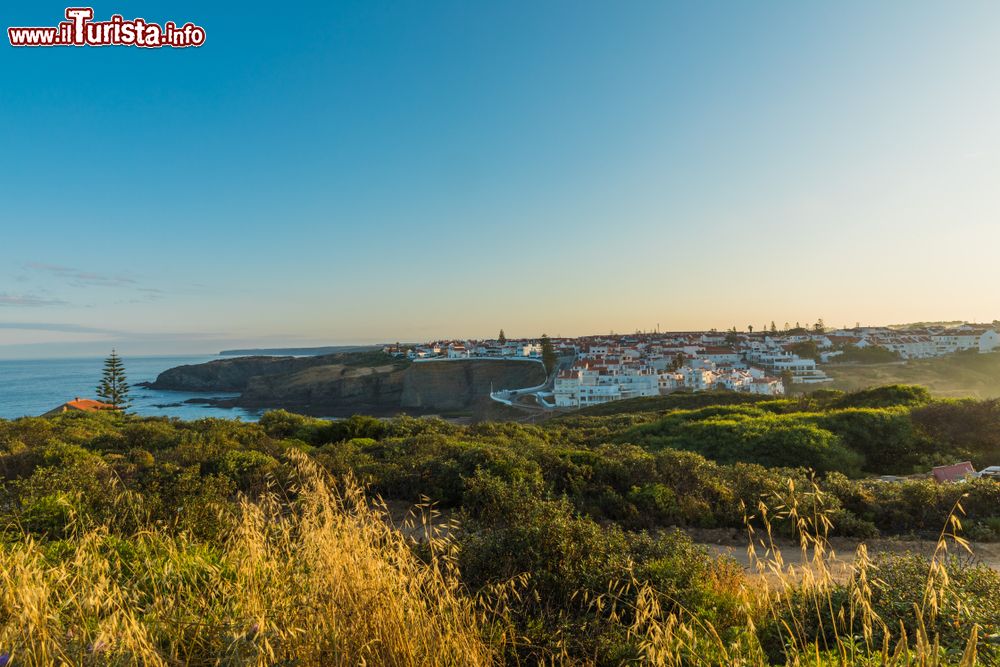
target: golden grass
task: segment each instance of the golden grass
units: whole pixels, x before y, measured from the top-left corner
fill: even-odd
[[[370,508],[354,484],[335,492],[315,465],[302,455],[296,457],[302,482],[291,511],[275,498],[256,503],[241,502],[231,532],[221,548],[209,549],[186,539],[152,530],[135,535],[126,546],[103,529],[88,530],[74,540],[75,552],[55,557],[30,538],[0,554],[0,589],[5,603],[0,615],[0,652],[10,652],[12,665],[323,665],[483,665],[497,662],[498,647],[484,643],[483,615],[461,591],[447,556],[432,548],[427,563],[417,558],[406,538],[389,527],[378,509]]]
[[[724,641],[714,627],[683,611],[664,614],[657,593],[644,587],[635,608],[636,620],[632,630],[641,636],[644,664],[669,666],[694,665],[764,665],[769,664],[759,643],[755,619],[770,619],[779,627],[787,665],[885,665],[891,667],[972,667],[978,663],[979,627],[970,626],[964,652],[958,660],[944,660],[938,638],[928,629],[934,624],[950,584],[945,562],[950,542],[968,551],[968,543],[959,536],[961,505],[956,503],[941,534],[929,566],[922,600],[914,601],[912,614],[918,628],[914,636],[908,636],[904,627],[890,628],[873,609],[872,598],[877,572],[864,544],[859,546],[847,582],[847,606],[834,599],[838,583],[830,566],[835,558],[827,539],[832,525],[824,505],[824,493],[815,485],[803,493],[789,480],[787,494],[772,499],[773,507],[762,500],[754,514],[746,514],[748,554],[758,573],[779,586],[761,584],[763,577],[747,583],[742,590],[747,632],[734,640]],[[788,568],[773,536],[777,520],[793,522],[807,567],[796,570]]]
[[[370,505],[357,485],[347,482],[335,489],[321,470],[303,454],[294,454],[300,478],[292,500],[271,496],[257,502],[241,502],[227,520],[231,528],[222,544],[213,546],[153,526],[124,540],[103,527],[82,529],[67,542],[43,544],[26,535],[0,551],[0,654],[10,653],[11,665],[402,665],[491,665],[511,658],[520,639],[512,630],[511,608],[530,574],[472,597],[462,588],[448,541],[432,538],[423,545],[424,558],[416,557],[413,541],[391,526],[383,507]],[[872,598],[877,572],[862,544],[851,567],[846,604],[833,598],[838,585],[830,571],[829,522],[822,492],[816,486],[801,492],[790,482],[786,493],[746,513],[750,555],[759,571],[779,580],[777,588],[748,577],[740,589],[745,628],[726,634],[663,594],[633,579],[589,601],[594,614],[627,624],[643,665],[768,665],[757,624],[777,625],[788,665],[880,665],[928,667],[944,664],[932,628],[950,584],[944,558],[950,544],[965,545],[959,536],[961,507],[956,504],[931,560],[922,600],[914,600],[915,635],[887,625],[873,609]],[[778,521],[794,525],[810,567],[791,576],[772,535]],[[978,628],[970,626],[963,656],[946,664],[968,667],[977,664]],[[565,653],[551,657],[553,664],[573,664]]]

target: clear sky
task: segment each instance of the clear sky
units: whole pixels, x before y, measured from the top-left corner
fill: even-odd
[[[120,2],[95,4],[98,20],[114,14],[205,26],[208,42],[200,49],[71,48],[16,49],[0,43],[0,358],[105,351],[112,343],[129,353],[213,352],[234,345],[341,344],[454,337],[559,335],[739,326],[823,319],[832,325],[930,320],[991,320],[1000,317],[1000,3],[994,2],[482,2]],[[3,26],[57,25],[66,6],[46,1],[7,0],[0,11]]]

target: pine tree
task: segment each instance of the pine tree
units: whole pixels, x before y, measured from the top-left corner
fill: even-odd
[[[131,407],[132,402],[129,394],[130,388],[127,382],[124,365],[120,358],[113,349],[111,354],[105,361],[102,379],[97,388],[97,396],[104,402],[110,405],[115,411],[124,411]]]
[[[547,374],[551,374],[555,369],[558,358],[551,341],[547,335],[548,334],[543,334],[540,341],[541,347],[542,360]]]
[[[686,361],[686,359],[683,353],[677,353],[673,358],[670,363],[669,370],[676,371],[683,367]]]
[[[498,336],[497,340],[500,345],[504,345],[507,341],[504,330],[502,329],[501,329]]]

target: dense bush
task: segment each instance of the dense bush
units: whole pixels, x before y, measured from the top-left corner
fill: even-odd
[[[862,348],[851,345],[846,345],[839,348],[840,354],[830,358],[831,363],[849,363],[872,364],[899,362],[901,358],[899,354],[884,347],[874,345]]]
[[[0,421],[0,466],[8,515],[40,531],[62,532],[75,516],[107,517],[110,496],[127,492],[134,496],[135,512],[207,535],[217,529],[216,508],[236,490],[254,495],[288,478],[282,455],[288,449],[306,450],[335,475],[353,475],[383,497],[418,501],[425,496],[445,507],[467,507],[470,480],[482,472],[509,484],[526,483],[543,495],[563,496],[576,510],[601,521],[614,521],[629,529],[675,526],[741,527],[741,504],[750,507],[790,479],[805,481],[810,468],[824,475],[818,482],[839,502],[838,532],[856,535],[918,533],[936,530],[961,492],[969,492],[967,524],[980,539],[1000,538],[1000,510],[995,483],[985,481],[956,486],[916,480],[892,484],[854,479],[861,469],[878,473],[903,473],[970,456],[979,464],[995,460],[995,433],[1000,432],[1000,414],[994,402],[924,402],[922,392],[896,387],[857,395],[832,394],[799,401],[778,400],[732,403],[669,412],[565,418],[541,427],[495,422],[463,427],[432,419],[375,420],[366,416],[331,422],[278,411],[265,414],[259,425],[218,420],[183,422],[158,419],[117,420],[107,415]],[[876,404],[883,407],[841,407],[848,403]]]
[[[924,387],[912,385],[888,385],[861,390],[846,394],[832,403],[833,408],[883,408],[907,406],[920,406],[931,402],[930,392]]]
[[[884,473],[910,473],[921,461],[921,457],[928,444],[919,434],[906,408],[898,407],[881,408],[848,408],[818,413],[810,420],[819,427],[837,435],[844,446],[864,457],[864,466],[866,470]]]
[[[935,446],[933,451],[946,451],[961,459],[968,459],[978,467],[1000,464],[1000,400],[993,399],[982,401],[967,400],[959,401],[941,401],[922,406],[912,411],[912,418],[915,423]]]
[[[919,389],[892,387],[856,394],[824,393],[801,399],[746,400],[732,395],[662,397],[651,410],[568,416],[541,426],[494,422],[461,426],[434,419],[356,417],[333,422],[277,411],[266,414],[258,424],[209,419],[187,422],[100,414],[0,421],[0,543],[23,545],[31,541],[60,552],[89,533],[113,537],[127,553],[150,530],[163,539],[181,539],[178,555],[192,548],[214,553],[231,537],[242,498],[259,499],[280,517],[294,513],[302,482],[291,460],[312,460],[339,479],[356,478],[374,494],[406,502],[430,501],[440,509],[458,509],[461,527],[452,530],[451,556],[470,595],[492,596],[506,589],[509,608],[489,631],[524,638],[503,646],[509,660],[531,663],[565,658],[609,664],[645,660],[656,633],[642,635],[660,614],[695,614],[702,628],[709,623],[723,644],[768,652],[777,661],[787,648],[760,617],[761,633],[747,638],[747,615],[757,608],[740,595],[745,576],[733,563],[712,558],[673,527],[740,528],[762,500],[790,507],[797,489],[815,488],[836,534],[865,537],[893,534],[936,535],[959,499],[967,514],[961,520],[975,539],[1000,539],[1000,484],[988,479],[943,485],[926,478],[893,483],[860,478],[861,472],[902,473],[967,456],[981,465],[996,462],[1000,412],[995,402],[931,401]],[[912,623],[903,606],[918,597],[917,576],[926,564],[897,560],[880,566],[887,586],[873,594],[872,602],[886,619]],[[984,591],[996,581],[959,565],[949,565],[956,597],[977,605],[972,617],[952,605],[941,620],[971,619],[986,628],[997,611]],[[775,533],[795,534],[796,520],[778,513],[770,520]],[[938,632],[954,651],[964,634],[942,625]],[[807,639],[828,641],[819,622],[807,630]],[[718,645],[698,647],[724,662]],[[415,549],[432,563],[436,557],[425,547]],[[849,591],[833,589],[836,600],[850,598]]]
[[[621,625],[632,622],[626,608],[635,604],[638,587],[627,585],[633,578],[653,587],[669,601],[674,610],[701,609],[720,632],[733,632],[742,622],[739,591],[744,579],[742,569],[731,560],[712,558],[678,530],[653,537],[645,533],[630,533],[614,526],[604,527],[576,514],[566,499],[540,499],[537,487],[521,482],[511,484],[486,474],[479,474],[471,483],[466,517],[459,538],[459,568],[468,584],[478,590],[528,575],[519,612],[519,631],[534,635],[532,650],[517,657],[534,661],[558,652],[560,645],[574,655],[602,655],[605,661],[637,658],[638,647],[620,634]],[[594,607],[594,602],[614,590],[616,606]]]
[[[694,451],[721,463],[749,462],[771,467],[809,467],[821,472],[838,471],[854,475],[860,472],[862,457],[844,446],[835,434],[793,416],[767,414],[755,408],[730,410],[728,415],[718,414],[717,409],[709,408],[691,414],[675,413],[657,422],[630,430],[619,436],[618,441],[631,442],[653,449],[670,448]]]

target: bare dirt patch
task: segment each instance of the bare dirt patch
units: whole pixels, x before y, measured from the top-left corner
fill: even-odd
[[[846,538],[831,538],[829,544],[831,551],[826,565],[835,580],[844,580],[849,577],[857,557],[858,547],[865,543],[870,558],[884,553],[895,554],[914,553],[928,558],[933,555],[937,544],[934,540],[884,538],[862,540]],[[691,530],[692,538],[715,555],[733,558],[749,573],[758,574],[758,564],[754,562],[749,553],[747,536],[735,530]],[[969,543],[970,552],[953,542],[948,541],[948,553],[973,564],[983,564],[1000,572],[1000,543]],[[797,542],[786,539],[777,539],[774,543],[780,551],[785,573],[795,579],[800,578],[809,570],[813,570],[812,552],[804,554]],[[757,559],[764,560],[772,557],[767,548],[757,543],[755,547]],[[778,583],[777,573],[768,571],[761,575],[771,583]]]

